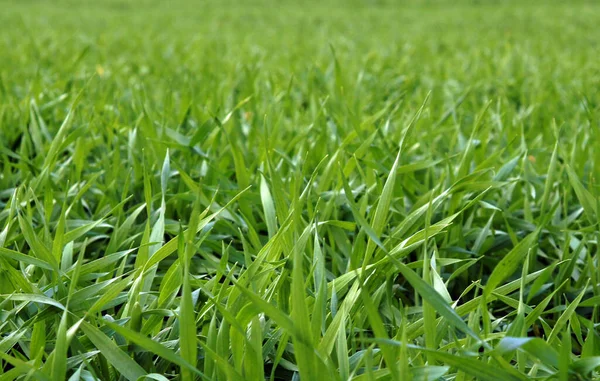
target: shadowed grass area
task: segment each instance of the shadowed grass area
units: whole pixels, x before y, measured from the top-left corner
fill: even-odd
[[[593,2],[555,3],[426,2],[328,1],[297,4],[289,2],[97,1],[3,1],[0,26],[0,380],[349,380],[593,380],[600,377],[599,305],[600,141],[600,7]]]

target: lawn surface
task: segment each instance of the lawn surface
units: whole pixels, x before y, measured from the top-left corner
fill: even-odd
[[[600,251],[600,6],[592,2],[473,2],[311,1],[304,3],[268,0],[211,2],[141,0],[67,1],[3,0],[0,11],[0,380],[426,380],[596,380],[600,378]]]

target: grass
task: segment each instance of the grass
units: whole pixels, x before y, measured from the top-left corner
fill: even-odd
[[[3,1],[0,16],[0,337],[0,380],[529,380],[600,380],[600,270],[598,245],[600,216],[600,32],[600,9],[596,3],[446,3],[353,1],[353,8],[333,0],[302,6],[289,2],[218,3],[94,1]]]

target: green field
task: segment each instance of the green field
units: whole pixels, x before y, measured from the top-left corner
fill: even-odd
[[[457,380],[600,380],[600,3],[391,0],[256,1],[126,0],[70,1],[0,0],[0,380],[252,380]]]

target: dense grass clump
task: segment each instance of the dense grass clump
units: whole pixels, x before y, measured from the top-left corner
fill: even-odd
[[[461,2],[322,1],[300,5],[292,2],[92,1],[59,1],[4,1],[0,16],[0,380],[501,380],[592,380],[600,378],[600,268],[598,247],[600,214],[600,8],[596,3],[544,4]]]

